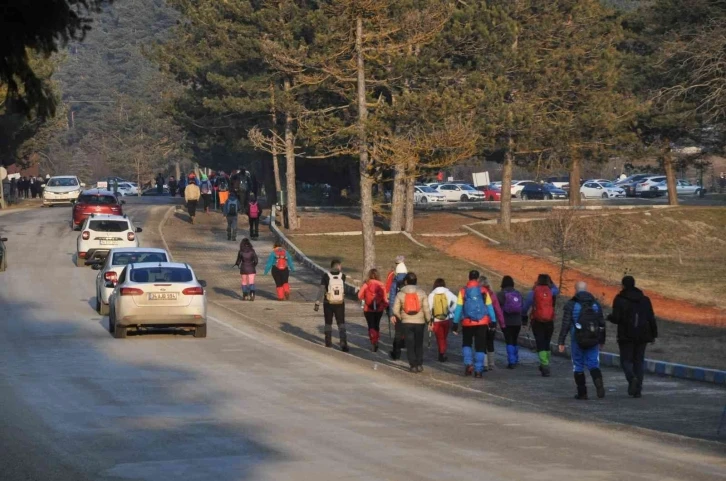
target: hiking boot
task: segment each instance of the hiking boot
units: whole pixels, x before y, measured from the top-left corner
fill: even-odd
[[[495,370],[495,362],[494,355],[493,351],[487,353],[487,371],[491,371]]]
[[[244,301],[248,300],[248,295],[247,293],[243,293],[242,300]]]
[[[597,397],[601,399],[605,397],[606,392],[605,391],[604,384],[601,371],[598,369],[593,369],[591,372],[591,376],[593,377],[593,381],[596,388]]]
[[[639,392],[637,392],[632,396],[635,398],[640,398],[642,397],[642,393],[638,391]]]
[[[325,346],[328,347],[332,347],[332,334],[328,333],[326,333],[325,336]]]
[[[413,373],[417,373],[418,372],[417,370],[417,366],[415,366],[411,365],[409,368],[409,372]]]
[[[438,361],[443,363],[448,361],[448,357],[444,354],[439,354],[438,357]]]
[[[637,382],[637,378],[633,377],[630,381],[628,387],[628,393],[630,396],[634,396],[637,394],[638,390]]]
[[[255,291],[251,291],[250,294],[250,299],[249,299],[252,303],[255,299]]]
[[[507,369],[514,369],[516,366],[516,364],[510,363],[507,365]]]
[[[551,375],[551,371],[550,366],[541,366],[540,370],[541,370],[542,377],[550,377]]]
[[[475,372],[474,374],[474,378],[483,378],[483,373],[481,372]]]
[[[474,370],[473,365],[467,365],[469,366],[465,366],[465,376],[469,376],[473,374],[474,372]]]
[[[575,395],[575,399],[582,400],[588,400],[587,391],[586,378],[584,372],[575,372],[574,377],[577,388],[577,394]]]
[[[394,349],[389,352],[389,355],[392,360],[398,360],[400,357],[400,351],[398,351],[395,349]]]
[[[424,371],[424,369],[422,365],[420,365],[416,367],[417,372],[420,373]]]
[[[575,394],[574,399],[579,400],[589,400],[588,396],[586,393],[581,395],[581,394],[577,393],[579,394]]]
[[[190,218],[190,224],[194,224],[194,218],[192,215]]]
[[[349,352],[349,348],[347,344],[348,343],[341,343],[341,351],[346,353]]]
[[[284,299],[285,301],[289,301],[290,297],[290,293],[289,292],[285,292],[284,295]]]

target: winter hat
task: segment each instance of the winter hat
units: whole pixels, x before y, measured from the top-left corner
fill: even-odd
[[[402,261],[396,265],[395,272],[397,275],[400,274],[407,274],[408,272],[406,265]],[[403,256],[398,256],[401,257]]]
[[[404,262],[405,258],[403,255],[398,255],[395,259],[395,263],[398,264],[400,264]]]

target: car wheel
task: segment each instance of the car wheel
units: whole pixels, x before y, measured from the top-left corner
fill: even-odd
[[[424,204],[428,202],[428,199],[424,196],[425,197],[421,197],[420,202],[420,203]]]
[[[96,312],[100,314],[101,312],[101,308],[102,304],[100,300],[100,297],[97,293],[96,297],[96,301],[95,308]]]
[[[462,195],[460,198],[460,201],[465,202],[467,202],[469,200],[467,196],[466,195]]]
[[[114,333],[115,323],[115,315],[112,310],[109,313],[109,321],[108,325],[109,331],[112,335]]]
[[[119,339],[123,339],[127,337],[127,327],[123,327],[118,325],[114,322],[113,334],[114,338]]]
[[[79,267],[85,267],[85,259],[81,258],[80,258],[77,253],[76,258],[76,266]]]
[[[549,194],[545,196],[545,199],[548,200],[553,200],[553,198],[552,194]]]
[[[527,194],[522,193],[520,196],[522,201],[527,201],[528,199],[528,198]]]
[[[99,306],[98,313],[103,316],[109,315],[110,307],[109,305],[105,304],[101,301],[99,300],[98,302]]]
[[[197,338],[206,338],[207,336],[207,325],[205,322],[205,324],[197,326],[194,331],[194,337]]]
[[[601,197],[604,199],[608,199],[608,195],[607,193],[603,193]]]
[[[580,193],[581,199],[583,199],[583,201],[586,197],[587,196],[583,193]]]

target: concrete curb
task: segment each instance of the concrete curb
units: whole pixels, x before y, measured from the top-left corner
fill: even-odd
[[[726,371],[654,360],[650,359],[645,359],[645,368],[646,372],[653,374],[690,380],[706,382],[721,385],[726,385]],[[600,352],[600,365],[621,369],[619,354],[604,352]],[[519,345],[526,348],[531,349],[535,349],[535,342],[532,336],[521,336],[517,340]],[[564,353],[560,353],[556,344],[552,343],[550,347],[552,353],[556,356],[570,358],[570,349],[568,345]],[[504,341],[504,337],[500,330],[496,332],[497,339]]]

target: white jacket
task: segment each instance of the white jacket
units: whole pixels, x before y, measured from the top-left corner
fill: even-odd
[[[430,293],[428,297],[428,301],[433,317],[434,299],[435,295],[443,293],[446,294],[448,301],[449,312],[447,320],[453,320],[458,298],[450,290],[445,287],[438,287]],[[434,318],[434,322],[440,322],[443,320]]]

